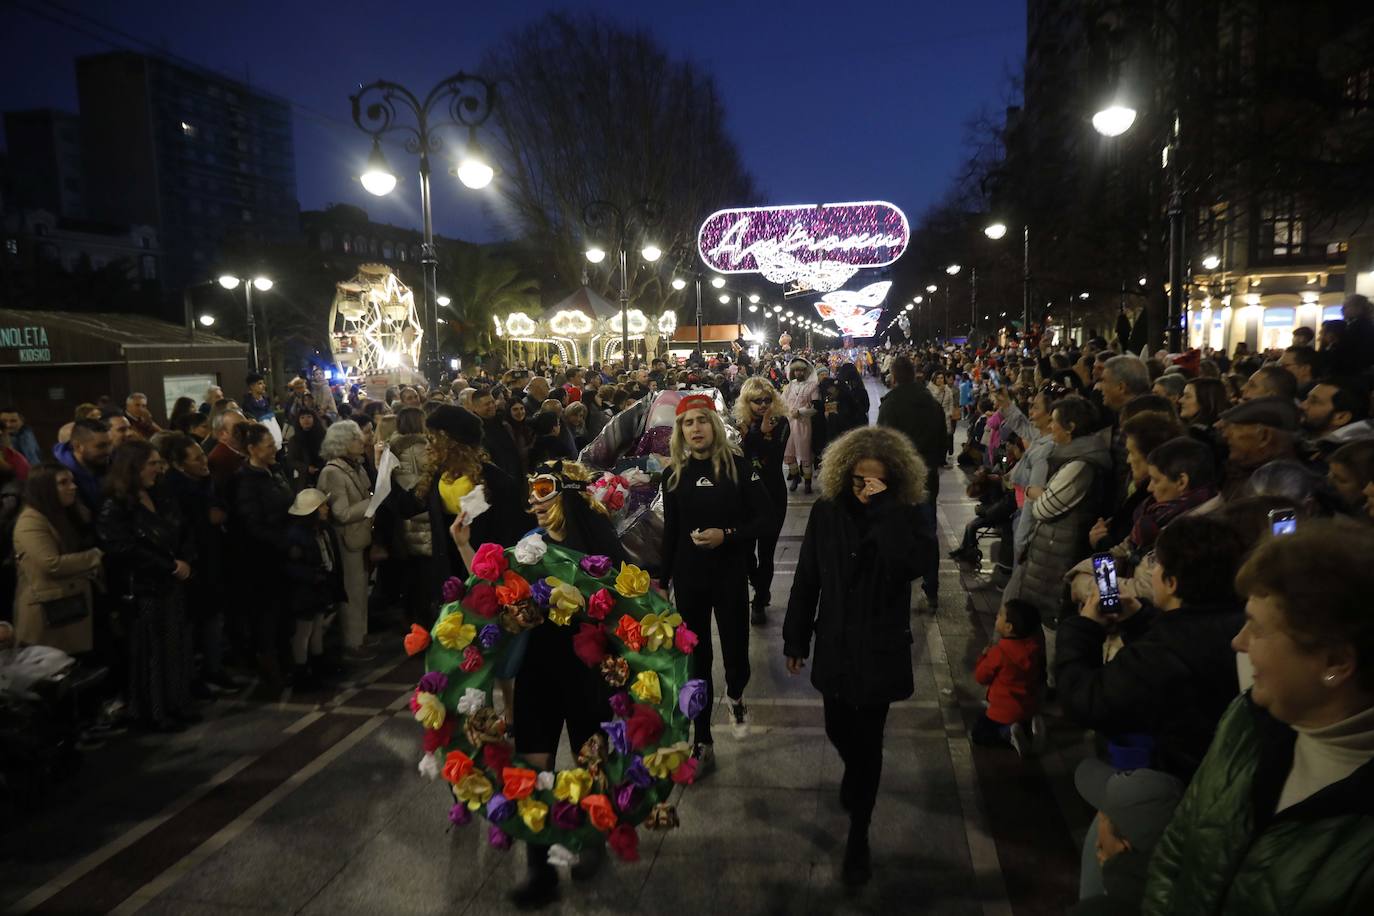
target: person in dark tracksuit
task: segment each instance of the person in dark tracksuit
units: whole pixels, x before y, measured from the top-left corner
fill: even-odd
[[[783,466],[783,455],[790,430],[786,417],[787,409],[774,387],[761,377],[751,377],[744,382],[734,408],[734,417],[742,437],[744,455],[761,478],[774,510],[771,524],[751,549],[749,578],[754,591],[750,621],[755,625],[767,624],[767,609],[770,603],[776,546],[785,521],[788,494]]]
[[[714,759],[710,722],[714,698],[711,622],[712,610],[718,625],[735,737],[748,734],[748,714],[742,697],[750,676],[749,660],[748,581],[750,547],[771,525],[773,508],[760,476],[729,442],[712,396],[691,394],[679,401],[670,442],[671,467],[663,479],[664,533],[661,579],[664,587],[675,586],[676,604],[685,624],[700,638],[693,655],[694,674],[707,682],[707,705],[694,724],[699,773],[710,768]]]

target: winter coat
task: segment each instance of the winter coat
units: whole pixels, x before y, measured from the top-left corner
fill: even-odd
[[[339,535],[342,547],[348,551],[361,551],[372,544],[372,519],[365,514],[371,499],[372,491],[367,473],[360,464],[351,462],[343,458],[334,458],[327,463],[320,473],[318,488],[329,496],[330,518]]]
[[[1107,736],[1144,733],[1155,738],[1154,768],[1171,773],[1186,783],[1200,764],[1223,713],[1239,692],[1235,655],[1229,643],[1245,622],[1243,612],[1235,606],[1194,606],[1160,613],[1148,607],[1124,621],[1122,633],[1124,645],[1109,662],[1103,663],[1103,647],[1108,632],[1098,621],[1072,616],[1059,622],[1055,668],[1057,691],[1066,716],[1077,725],[1099,731]]]
[[[286,527],[288,551],[284,568],[287,591],[288,608],[296,620],[311,620],[314,615],[327,613],[333,606],[348,601],[343,578],[342,551],[333,525],[318,524],[313,520],[302,521],[294,518]],[[325,549],[329,550],[329,564],[325,562]],[[326,544],[321,544],[320,537],[325,538]]]
[[[939,469],[944,463],[947,443],[946,418],[941,408],[924,385],[914,382],[896,386],[880,400],[877,424],[902,431],[911,441],[927,467],[927,499],[933,503],[938,495]]]
[[[1306,916],[1310,914],[1368,914],[1374,911],[1374,762],[1278,814],[1273,813],[1292,764],[1296,732],[1254,704],[1248,693],[1233,702],[1222,719],[1210,747],[1153,854],[1140,913],[1144,916]]]
[[[393,486],[412,491],[426,473],[428,445],[424,434],[397,434],[391,437],[388,447],[397,458],[398,465],[393,475]],[[428,516],[422,511],[408,518],[402,518],[400,523],[402,544],[407,555],[418,557],[430,557],[432,553],[432,534]]]
[[[192,607],[204,608],[212,612],[223,605],[224,565],[223,532],[221,526],[212,524],[209,518],[211,507],[222,508],[215,492],[211,478],[193,478],[173,468],[163,478],[168,494],[176,501],[186,528],[187,536],[193,544],[198,560],[194,577],[187,582],[189,600]]]
[[[865,507],[847,494],[838,501],[823,497],[813,505],[804,537],[783,627],[784,654],[792,658],[808,658],[815,638],[810,680],[819,691],[853,706],[881,705],[906,699],[914,693],[910,605],[911,583],[928,566],[936,544],[921,535],[916,508],[881,498]]]
[[[132,595],[140,612],[161,600],[177,583],[173,577],[177,560],[183,560],[195,568],[196,557],[178,506],[165,490],[155,488],[150,493],[157,511],[149,511],[138,498],[130,500],[107,498],[97,519],[96,527],[99,543],[106,555],[109,588],[117,595]]]
[[[77,460],[70,442],[54,444],[52,451],[58,462],[71,471],[81,500],[93,517],[99,513],[104,501],[102,479],[88,469]]]
[[[483,431],[482,444],[494,464],[513,478],[520,479],[524,477],[526,471],[521,450],[518,446],[513,431],[504,417],[498,415],[482,420]],[[589,415],[595,410],[589,406]]]
[[[50,646],[71,654],[89,652],[93,648],[92,595],[91,583],[100,576],[102,553],[96,548],[64,552],[56,529],[43,513],[26,506],[19,513],[14,526],[14,550],[17,578],[15,605],[16,636],[21,644]],[[80,595],[86,605],[88,614],[80,620],[55,628],[48,628],[41,603]]]
[[[942,387],[937,386],[933,383],[929,383],[927,387],[933,398],[939,405],[943,413],[947,430],[952,430],[957,421],[951,418],[951,414],[958,414],[958,400],[956,390],[948,384]]]
[[[268,573],[275,579],[280,573],[280,569],[287,552],[286,527],[288,523],[288,511],[294,499],[292,487],[276,467],[264,470],[245,463],[233,477],[233,510],[231,517],[236,553],[245,568],[253,573]]]
[[[1045,676],[1045,647],[1037,635],[1023,638],[1003,638],[983,652],[976,665],[974,675],[977,682],[988,687],[986,716],[993,722],[1004,725],[1028,722],[1038,711],[1037,698]]]

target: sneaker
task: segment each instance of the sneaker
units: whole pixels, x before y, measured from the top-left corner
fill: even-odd
[[[1031,747],[1034,754],[1041,754],[1045,750],[1047,743],[1047,731],[1043,716],[1037,713],[1032,717],[1031,724]]]
[[[1016,723],[1010,726],[1009,733],[1009,739],[1012,746],[1016,751],[1020,757],[1024,758],[1030,755],[1031,751],[1030,742],[1024,728],[1021,723]]]
[[[740,701],[731,701],[732,728],[735,738],[745,738],[749,733],[749,717],[747,708],[741,699]]]
[[[699,743],[694,746],[693,757],[698,761],[695,773],[695,779],[699,781],[704,776],[713,770],[715,766],[715,757],[713,743]]]
[[[360,646],[355,648],[346,648],[343,652],[341,656],[344,661],[353,663],[373,661],[376,657],[375,653],[364,646]]]
[[[241,691],[246,685],[244,681],[238,679],[221,670],[213,673],[207,674],[203,679],[212,689],[216,689],[226,693]]]

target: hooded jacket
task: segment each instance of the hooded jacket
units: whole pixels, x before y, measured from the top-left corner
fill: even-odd
[[[1038,710],[1037,695],[1044,679],[1045,669],[1044,647],[1038,637],[1004,638],[983,652],[978,661],[974,673],[976,682],[989,688],[987,693],[988,707],[986,713],[988,719],[998,724],[1009,725],[1030,720]]]
[[[70,442],[54,444],[52,451],[58,462],[72,472],[81,500],[91,512],[93,517],[99,513],[103,505],[104,496],[100,479],[77,460]]]

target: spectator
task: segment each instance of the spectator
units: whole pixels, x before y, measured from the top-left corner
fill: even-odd
[[[111,452],[132,438],[138,438],[127,416],[116,413],[105,418],[110,434]]]
[[[253,570],[255,578],[255,601],[246,611],[252,617],[251,632],[259,671],[270,689],[278,689],[284,684],[279,656],[278,630],[285,593],[284,565],[288,550],[286,535],[288,510],[294,498],[291,486],[276,464],[277,452],[271,432],[264,424],[244,421],[235,428],[239,449],[247,459],[235,474],[230,492],[234,509],[232,518],[237,560],[242,568]]]
[[[28,460],[16,449],[11,445],[10,436],[4,425],[0,423],[0,464],[3,464],[6,473],[19,483],[27,479],[30,467]]]
[[[266,381],[263,375],[253,371],[247,375],[245,380],[246,390],[243,398],[240,402],[245,417],[260,422],[274,416],[271,400],[268,394]]]
[[[21,644],[50,646],[76,656],[93,650],[92,583],[102,578],[102,552],[96,545],[91,516],[79,499],[79,491],[71,471],[61,465],[39,464],[32,471],[24,486],[23,507],[13,525],[13,551],[17,575],[15,606],[16,635]]]
[[[365,514],[373,491],[362,463],[367,444],[360,426],[352,421],[341,421],[328,428],[320,453],[327,463],[320,473],[318,488],[328,495],[331,520],[339,537],[344,581],[348,599],[340,614],[340,627],[347,661],[360,662],[372,660],[376,656],[363,645],[367,635],[368,581],[365,553],[372,542],[371,519]]]
[[[1221,416],[1230,406],[1223,384],[1218,379],[1206,378],[1189,379],[1179,400],[1178,411],[1179,417],[1193,429],[1211,429]]]
[[[1256,469],[1270,461],[1296,456],[1295,437],[1298,426],[1298,411],[1292,400],[1279,397],[1263,397],[1250,400],[1223,413],[1220,417],[1222,432],[1229,453],[1221,490],[1224,499],[1231,499],[1241,494],[1250,476]]]
[[[1339,500],[1341,512],[1362,519],[1366,517],[1366,501],[1364,490],[1374,482],[1374,440],[1362,440],[1344,445],[1333,452],[1328,460],[1327,481]]]
[[[324,669],[324,638],[327,615],[348,600],[343,578],[342,551],[333,526],[329,522],[329,506],[326,494],[319,489],[306,488],[297,493],[289,509],[290,523],[285,534],[288,546],[284,570],[288,592],[287,606],[295,622],[291,640],[291,652],[293,664],[292,686],[297,692],[323,687]]]
[[[566,427],[573,438],[577,454],[586,446],[588,440],[586,426],[587,409],[585,404],[578,401],[569,404],[564,412],[563,421]]]
[[[1333,378],[1321,381],[1314,385],[1301,405],[1301,424],[1307,436],[1304,448],[1309,461],[1319,462],[1341,445],[1358,440],[1374,438],[1374,423],[1369,422],[1368,413],[1370,400],[1368,387],[1361,382],[1350,379]]]
[[[103,421],[92,419],[74,421],[71,437],[68,442],[54,446],[53,453],[57,460],[71,471],[82,503],[93,517],[99,513],[104,501],[103,481],[109,464],[111,449],[111,441],[108,427]]]
[[[429,516],[421,509],[409,517],[400,518],[397,556],[392,557],[399,566],[399,575],[406,608],[406,622],[430,625],[435,617],[432,609],[434,604],[428,588],[428,574],[433,562],[432,534]],[[429,447],[423,411],[417,407],[404,407],[397,413],[397,430],[387,444],[399,463],[393,475],[393,485],[412,491],[428,473]]]
[[[234,410],[225,410],[215,417],[212,426],[215,443],[208,455],[208,463],[214,484],[224,496],[232,501],[232,496],[229,491],[230,482],[247,459],[246,454],[241,450],[239,437],[236,431],[237,427],[247,421],[243,414]]]
[[[526,467],[513,431],[499,411],[493,390],[490,386],[479,386],[473,390],[468,409],[482,421],[483,435],[483,446],[494,464],[514,479],[523,479]]]
[[[1318,378],[1320,363],[1319,353],[1310,346],[1297,345],[1296,340],[1294,345],[1284,350],[1280,358],[1279,366],[1290,373],[1296,379],[1298,388],[1297,395],[1298,400],[1305,399]],[[1304,328],[1298,330],[1310,330]]]
[[[512,438],[520,458],[520,467],[525,468],[531,466],[529,462],[529,454],[534,444],[536,437],[532,427],[527,418],[527,410],[524,401],[518,398],[512,398],[506,409],[506,417]]]
[[[161,431],[161,427],[154,422],[148,404],[148,399],[145,394],[136,392],[131,394],[126,398],[124,416],[131,428],[132,434],[145,440],[149,440],[157,433]],[[122,441],[114,441],[114,448],[118,448]],[[119,436],[114,437],[119,440]],[[185,401],[190,402],[189,398]]]
[[[1265,366],[1252,373],[1241,388],[1240,398],[1242,402],[1262,397],[1270,397],[1283,398],[1290,401],[1296,401],[1298,382],[1294,375],[1280,366]]]
[[[175,427],[178,421],[193,414],[197,413],[196,407],[196,403],[193,398],[183,396],[177,398],[168,419],[169,426]]]
[[[1107,412],[1103,428],[1110,425],[1111,431],[1107,440],[1111,450],[1113,487],[1109,494],[1113,506],[1122,504],[1127,496],[1130,481],[1125,439],[1121,432],[1122,412],[1134,398],[1149,394],[1151,386],[1149,370],[1144,360],[1130,355],[1112,356],[1103,362],[1099,353],[1101,376],[1095,387]]]
[[[559,416],[552,411],[540,411],[530,424],[534,437],[529,454],[528,462],[531,467],[550,461],[561,459],[570,459],[574,457],[564,444],[560,429],[561,425]]]
[[[1331,341],[1329,348],[1324,342],[1323,351],[1330,349],[1326,356],[1329,372],[1335,376],[1352,376],[1369,370],[1374,364],[1374,316],[1369,298],[1356,294],[1348,297],[1342,307],[1344,324],[1335,340]],[[1323,323],[1324,332],[1328,323]]]
[[[1153,411],[1145,411],[1131,416],[1123,422],[1121,432],[1125,442],[1128,468],[1129,491],[1125,501],[1119,504],[1111,517],[1098,519],[1089,534],[1090,547],[1095,551],[1110,550],[1129,541],[1133,533],[1137,531],[1141,513],[1149,499],[1149,477],[1147,456],[1157,447],[1183,434],[1183,427],[1169,414]],[[1150,544],[1133,544],[1135,548],[1148,548]]]
[[[322,418],[312,409],[302,406],[290,421],[294,431],[285,448],[287,470],[294,490],[298,492],[303,489],[313,487],[324,464],[321,449],[326,430]]]
[[[1315,332],[1311,327],[1301,326],[1294,329],[1292,333],[1292,344],[1294,347],[1311,349],[1315,347]]]
[[[925,385],[916,384],[915,366],[909,358],[902,356],[893,360],[890,370],[894,387],[881,399],[877,420],[878,425],[894,428],[906,435],[923,461],[927,476],[923,487],[924,499],[920,511],[923,536],[937,539],[935,504],[938,495],[939,483],[938,474],[945,457],[946,416]],[[922,575],[924,592],[931,609],[938,608],[938,551]]]
[[[1155,380],[1151,389],[1151,393],[1166,398],[1177,413],[1182,395],[1188,381],[1187,377],[1180,372],[1175,371],[1166,373]]]
[[[976,723],[970,737],[974,743],[990,746],[1012,746],[1023,758],[1039,748],[1044,742],[1044,724],[1039,712],[1039,697],[1045,680],[1044,657],[1040,618],[1035,605],[1017,598],[1002,604],[995,622],[995,631],[1000,639],[980,654],[974,674],[977,683],[988,687],[987,708]]]
[[[19,453],[31,467],[40,463],[41,456],[36,437],[32,429],[27,426],[21,413],[13,407],[0,407],[0,432],[8,435],[10,447]]]
[[[209,414],[218,401],[224,399],[223,389],[217,385],[212,385],[207,388],[204,400],[199,406],[197,411],[205,415]]]

